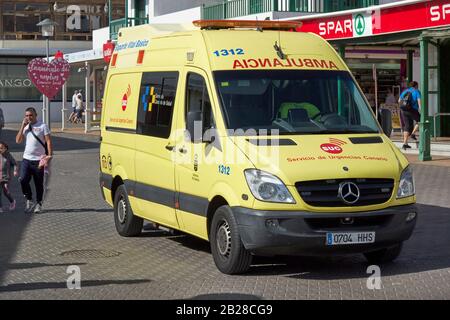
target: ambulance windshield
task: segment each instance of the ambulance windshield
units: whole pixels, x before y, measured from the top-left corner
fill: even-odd
[[[379,128],[368,105],[348,72],[341,71],[253,70],[251,71],[215,71],[214,76],[221,105],[228,129],[279,130],[280,134],[348,133],[380,133]]]

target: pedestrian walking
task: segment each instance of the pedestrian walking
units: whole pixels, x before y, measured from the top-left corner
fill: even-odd
[[[74,122],[75,123],[81,123],[82,121],[82,116],[84,109],[83,99],[81,94],[79,93],[76,98],[76,116]]]
[[[16,200],[12,196],[9,190],[9,183],[12,177],[12,170],[14,175],[14,176],[18,176],[18,170],[17,163],[14,158],[9,152],[8,145],[4,142],[0,140],[0,213],[3,212],[2,193],[3,193],[10,203],[9,207],[9,211],[13,211],[16,206]]]
[[[72,111],[68,119],[69,122],[74,122],[76,115],[76,107],[77,103],[76,102],[77,96],[79,93],[79,91],[77,90],[75,90],[73,95],[72,98]]]
[[[41,159],[45,158],[49,161],[52,157],[52,143],[48,126],[42,122],[37,120],[37,114],[35,109],[31,107],[26,109],[25,113],[25,117],[19,130],[16,137],[16,142],[20,144],[25,140],[25,147],[22,164],[20,170],[20,181],[23,193],[26,200],[25,213],[40,213],[43,207],[44,179],[44,173],[45,167],[42,166]],[[33,177],[36,190],[36,203],[33,202],[32,189],[31,191],[30,182]]]
[[[418,89],[418,84],[416,81],[412,81],[409,85],[408,89],[404,90],[400,96],[399,101],[401,112],[403,119],[403,144],[402,148],[405,150],[411,148],[408,143],[408,139],[410,138],[417,141],[417,138],[415,134],[419,129],[420,116],[421,104],[421,93]]]

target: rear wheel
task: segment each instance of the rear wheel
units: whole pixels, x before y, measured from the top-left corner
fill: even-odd
[[[210,241],[211,249],[215,264],[220,271],[226,274],[237,274],[246,272],[250,267],[252,259],[252,255],[247,251],[243,245],[240,237],[236,220],[229,206],[221,206],[216,211],[212,221],[210,232]]]
[[[115,194],[114,205],[114,217],[116,229],[121,236],[128,237],[136,236],[140,234],[142,230],[143,224],[143,219],[134,215],[129,202],[127,193],[126,189],[124,185],[120,185],[117,189]]]
[[[400,254],[402,250],[402,243],[400,243],[392,247],[386,248],[371,252],[364,253],[364,255],[370,264],[381,264],[391,262],[395,260]]]

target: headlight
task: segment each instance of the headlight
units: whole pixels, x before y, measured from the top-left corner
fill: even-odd
[[[259,200],[267,202],[288,203],[296,203],[292,196],[284,184],[280,179],[273,175],[259,170],[253,169],[249,169],[244,171],[245,176],[249,187],[254,197]]]
[[[414,182],[412,169],[408,166],[402,173],[397,194],[397,198],[403,198],[407,197],[412,196],[416,193],[415,192]]]

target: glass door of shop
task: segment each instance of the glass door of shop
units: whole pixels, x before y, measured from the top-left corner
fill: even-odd
[[[436,128],[434,128],[434,118],[439,119],[440,91],[439,57],[439,51],[440,49],[437,43],[429,41],[428,46],[428,64],[426,68],[428,76],[428,93],[422,92],[428,95],[428,115],[430,118],[432,125],[432,136],[440,136],[440,122],[436,120]]]

